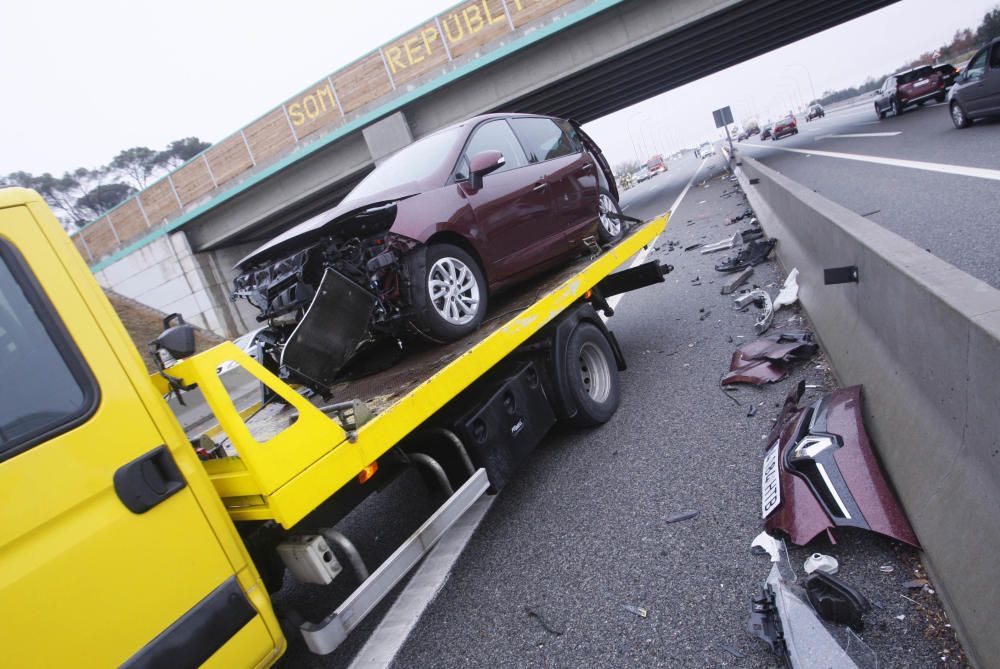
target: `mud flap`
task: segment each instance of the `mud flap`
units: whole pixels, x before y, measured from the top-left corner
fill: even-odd
[[[337,374],[371,338],[369,328],[375,305],[376,297],[333,269],[327,269],[316,293],[307,311],[289,338],[282,351],[281,366],[321,386],[331,386]]]

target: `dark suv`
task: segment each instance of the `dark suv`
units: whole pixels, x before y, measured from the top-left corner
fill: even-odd
[[[977,52],[957,79],[950,93],[950,112],[953,122],[957,128],[964,128],[970,125],[973,119],[994,115],[1000,115],[1000,37]]]
[[[877,93],[874,103],[876,113],[881,120],[891,111],[897,116],[903,113],[906,107],[924,103],[931,99],[941,102],[945,100],[946,92],[942,75],[929,65],[897,73],[887,78]]]

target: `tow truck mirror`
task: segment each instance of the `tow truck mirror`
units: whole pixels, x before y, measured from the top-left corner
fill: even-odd
[[[501,152],[493,150],[488,150],[476,154],[472,159],[470,165],[470,170],[469,185],[472,190],[478,190],[482,188],[484,176],[497,170],[505,164],[505,158]]]
[[[176,359],[188,358],[195,353],[195,332],[193,326],[185,322],[180,313],[173,313],[163,319],[164,330],[152,343],[156,348],[165,350]]]

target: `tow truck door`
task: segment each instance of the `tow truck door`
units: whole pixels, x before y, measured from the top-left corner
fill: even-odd
[[[46,208],[26,191],[0,193],[0,608],[5,613],[0,635],[4,667],[126,667],[266,666],[278,658],[284,643],[258,578],[219,502],[178,426],[172,430],[165,403],[155,393],[136,352],[87,269]]]

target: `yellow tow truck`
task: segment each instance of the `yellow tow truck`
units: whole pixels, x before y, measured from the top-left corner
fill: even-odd
[[[521,461],[558,420],[593,426],[609,419],[619,404],[618,371],[625,368],[624,355],[597,312],[612,315],[607,297],[661,281],[670,268],[651,261],[616,272],[665,229],[666,215],[636,227],[620,243],[503,297],[478,332],[448,346],[428,348],[375,375],[343,383],[327,399],[288,385],[230,342],[193,356],[193,331],[181,323],[165,331],[155,344],[181,362],[150,376],[122,324],[85,263],[42,199],[31,190],[0,189],[0,590],[3,667],[267,667],[277,661],[286,648],[285,630],[299,630],[311,652],[329,654],[481,495],[501,489]],[[388,559],[372,572],[334,522],[396,473],[417,466],[447,499]],[[286,610],[279,617],[270,597],[288,573],[301,583],[328,584],[347,568],[361,584],[322,620],[305,620]],[[198,391],[214,415],[210,426],[187,434],[165,398]],[[260,401],[237,407],[217,372],[234,363],[264,386]]]

